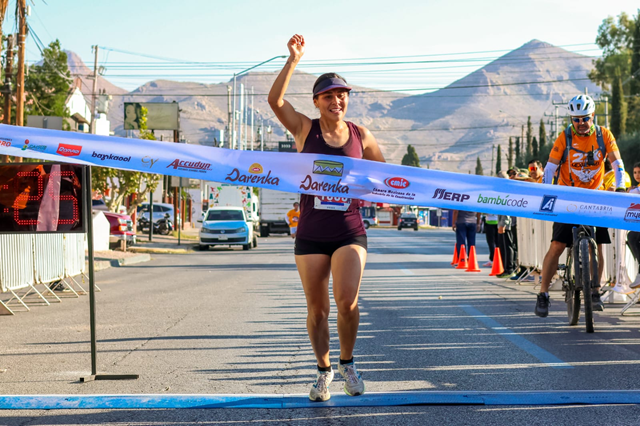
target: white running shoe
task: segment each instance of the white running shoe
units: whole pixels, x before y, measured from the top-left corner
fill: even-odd
[[[481,266],[483,267],[492,267],[492,261],[488,261]]]
[[[334,377],[334,373],[332,369],[331,371],[323,372],[317,371],[317,375],[316,380],[311,389],[309,395],[309,400],[316,402],[322,402],[326,401],[330,399],[331,395],[328,388]]]
[[[347,395],[352,396],[357,396],[361,395],[365,393],[365,385],[363,380],[361,376],[358,372],[356,368],[354,363],[346,364],[342,364],[338,363],[338,370],[345,380],[344,390]]]
[[[633,289],[640,287],[640,275],[639,273],[633,283],[631,283],[629,287]]]

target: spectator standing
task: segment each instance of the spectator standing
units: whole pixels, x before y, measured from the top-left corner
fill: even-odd
[[[479,231],[481,223],[481,217],[480,213],[454,210],[452,219],[453,223],[452,229],[456,234],[456,252],[460,254],[460,249],[462,245],[465,245],[468,254],[471,246],[475,246],[476,242],[476,233]]]
[[[492,267],[494,259],[495,247],[497,246],[498,238],[498,215],[492,214],[487,214],[485,221],[485,233],[486,239],[489,249],[489,261],[482,265],[484,267]]]

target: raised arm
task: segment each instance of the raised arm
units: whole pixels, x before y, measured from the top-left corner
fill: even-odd
[[[368,129],[362,126],[358,126],[362,138],[363,150],[363,158],[368,160],[382,162],[386,162],[375,138]]]
[[[285,65],[276,79],[268,95],[268,102],[276,116],[286,129],[290,131],[296,140],[300,151],[302,142],[301,138],[308,133],[311,125],[311,120],[306,116],[295,111],[291,104],[283,98],[285,94],[296,66],[305,52],[305,44],[303,36],[295,34],[289,41],[287,45],[289,50],[290,55]]]

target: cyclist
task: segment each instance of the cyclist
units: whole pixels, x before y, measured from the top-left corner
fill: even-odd
[[[301,213],[294,246],[295,259],[307,302],[307,328],[317,363],[316,381],[310,391],[309,398],[313,401],[327,401],[330,397],[329,386],[334,376],[329,357],[330,339],[328,318],[330,309],[329,280],[333,275],[332,289],[337,309],[337,324],[340,347],[338,370],[345,380],[344,392],[353,397],[365,393],[365,385],[354,363],[353,354],[359,323],[358,295],[367,254],[367,238],[357,200],[349,199],[336,205],[327,205],[321,197],[303,194],[300,199]],[[296,111],[284,97],[295,68],[305,52],[305,41],[301,35],[294,35],[288,42],[289,58],[272,86],[268,98],[269,104],[279,120],[294,136],[298,152],[350,157],[385,162],[384,158],[374,136],[366,128],[344,120],[350,97],[350,88],[344,78],[334,73],[322,74],[313,85],[313,102],[318,111],[320,119],[312,119]]]
[[[558,185],[572,186],[589,189],[603,190],[604,162],[608,157],[614,170],[616,191],[625,192],[623,180],[624,165],[613,135],[609,130],[594,124],[595,102],[587,95],[578,95],[571,99],[567,107],[572,123],[557,137],[544,170],[543,183],[552,184],[555,179]],[[572,246],[573,241],[572,228],[577,225],[559,223],[554,223],[551,245],[543,261],[541,288],[534,311],[537,316],[544,317],[548,316],[549,296],[548,291],[553,275],[557,272],[559,258],[566,248]],[[607,228],[597,227],[595,238],[598,245],[599,280],[603,272],[604,260],[602,252],[602,244],[611,244]],[[599,289],[595,289],[592,293],[593,310],[604,311],[604,306],[600,298]]]

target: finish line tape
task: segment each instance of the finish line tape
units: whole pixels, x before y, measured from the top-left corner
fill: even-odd
[[[4,125],[0,125],[0,154],[62,162],[82,164],[189,178],[327,197],[326,201],[344,201],[354,198],[373,202],[463,210],[506,215],[566,223],[576,223],[640,231],[640,199],[633,195],[552,185],[545,185],[481,176],[447,172],[341,157],[311,154],[241,151],[201,146],[134,139]]]
[[[368,407],[426,405],[563,405],[640,404],[640,390],[599,390],[597,391],[531,391],[509,392],[441,392],[434,391],[408,392],[370,393],[356,397],[341,395],[334,396],[327,402],[311,402],[307,395],[274,394],[270,395],[256,394],[201,395],[176,394],[98,395],[28,395],[0,396],[0,410],[105,409],[209,409],[224,408],[247,409],[283,409],[337,407]]]

